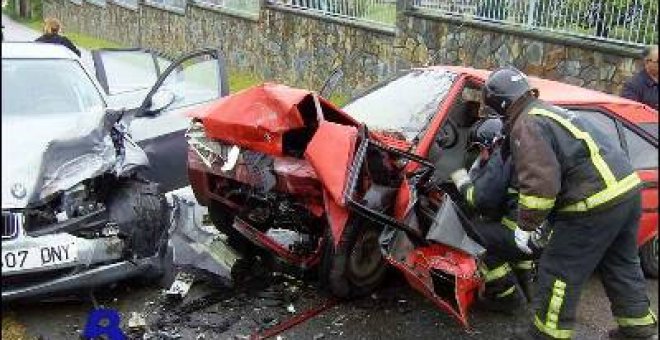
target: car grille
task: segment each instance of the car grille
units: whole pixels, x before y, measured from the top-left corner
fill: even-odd
[[[11,239],[15,238],[18,235],[19,231],[22,227],[23,221],[23,216],[21,213],[9,212],[2,212],[2,240]]]

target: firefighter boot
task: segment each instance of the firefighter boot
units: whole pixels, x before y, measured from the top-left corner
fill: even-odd
[[[486,293],[480,297],[477,303],[478,308],[482,308],[488,311],[513,315],[521,311],[526,304],[526,300],[519,286],[515,284],[506,289],[497,291],[486,289]]]
[[[620,327],[609,332],[609,339],[647,339],[651,340],[653,339],[658,340],[658,326],[656,322],[655,324],[640,326]]]
[[[516,264],[514,270],[515,275],[517,279],[521,289],[528,303],[532,301],[533,291],[533,263],[530,259],[530,261],[522,261]]]
[[[542,340],[549,339],[548,337],[541,333],[535,328],[526,327],[524,328],[520,328],[515,330],[513,334],[505,340]]]

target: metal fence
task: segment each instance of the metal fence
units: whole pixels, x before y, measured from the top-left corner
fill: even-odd
[[[213,7],[224,8],[236,11],[250,14],[254,14],[259,12],[260,4],[260,0],[194,0],[198,3],[206,6]]]
[[[113,0],[113,2],[118,4],[124,6],[131,8],[137,8],[138,6],[138,0]]]
[[[310,10],[321,14],[338,17],[375,24],[381,26],[394,27],[396,18],[396,0],[274,0],[273,3],[279,5],[296,8]]]
[[[657,43],[658,5],[657,0],[413,0],[413,7],[426,9],[449,15],[458,15],[475,19],[519,26],[529,29],[535,29],[602,40],[636,45]]]
[[[145,3],[147,3],[162,7],[168,9],[172,9],[178,11],[185,11],[186,5],[186,0],[145,0]]]

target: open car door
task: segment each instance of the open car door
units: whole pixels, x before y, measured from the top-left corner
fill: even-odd
[[[103,49],[92,52],[97,78],[106,91],[110,105],[119,108],[137,108],[129,126],[129,131],[132,137],[144,150],[149,158],[150,168],[147,174],[148,178],[159,183],[164,191],[169,191],[189,185],[186,169],[187,153],[187,145],[184,134],[189,125],[189,119],[186,115],[187,111],[227,95],[229,91],[223,56],[218,49],[202,49],[194,51],[174,60],[150,50],[140,49]]]

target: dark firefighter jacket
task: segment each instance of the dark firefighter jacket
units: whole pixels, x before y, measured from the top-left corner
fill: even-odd
[[[505,127],[510,138],[510,148],[519,190],[518,209],[518,225],[524,230],[533,231],[546,219],[551,212],[556,216],[567,214],[580,214],[606,208],[622,201],[633,193],[641,182],[621,148],[612,143],[613,139],[589,122],[572,112],[548,104],[535,98],[527,97],[511,108],[509,121]]]
[[[518,192],[514,183],[514,179],[511,158],[507,155],[499,147],[494,149],[488,160],[481,165],[478,159],[469,171],[470,183],[464,186],[460,189],[462,194],[470,205],[491,218],[501,219],[501,223],[511,229],[515,229],[516,227]]]

